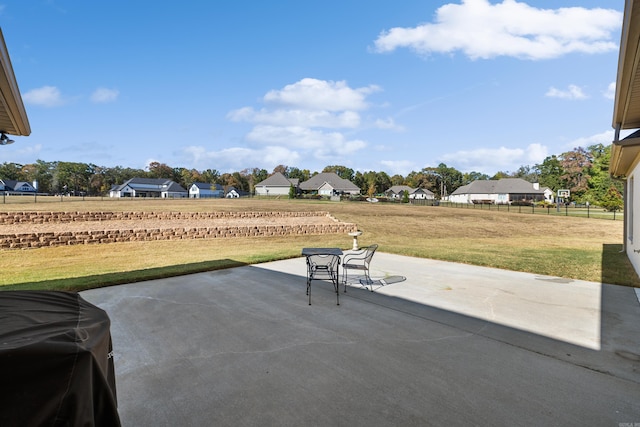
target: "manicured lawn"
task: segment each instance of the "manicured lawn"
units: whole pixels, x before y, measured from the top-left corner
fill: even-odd
[[[156,200],[144,199],[128,200],[37,197],[37,202],[23,200],[14,201],[15,197],[0,206],[0,211],[189,211],[327,211],[340,221],[356,223],[363,233],[359,240],[361,245],[379,243],[381,251],[411,256],[437,259],[562,277],[640,287],[640,282],[625,254],[620,253],[622,238],[622,221],[530,214],[503,211],[359,202],[343,202],[251,199],[221,200]],[[3,268],[0,284],[5,289],[83,289],[164,277],[299,256],[303,246],[338,246],[348,250],[353,243],[348,235],[315,236],[140,242],[18,250],[2,250]]]

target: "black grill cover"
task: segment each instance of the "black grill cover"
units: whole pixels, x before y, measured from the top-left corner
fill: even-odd
[[[0,291],[0,426],[120,426],[117,405],[116,389],[110,330],[110,321],[106,312],[86,301],[78,293],[47,291]]]

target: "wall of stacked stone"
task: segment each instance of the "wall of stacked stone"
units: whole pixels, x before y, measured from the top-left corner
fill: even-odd
[[[35,212],[0,212],[0,224],[41,223],[65,223],[81,221],[137,220],[148,220],[223,219],[278,218],[297,217],[307,217],[330,216],[328,212],[213,212],[92,212]]]
[[[70,245],[103,244],[121,242],[192,239],[216,239],[248,237],[337,234],[345,234],[357,230],[357,225],[349,223],[341,223],[334,219],[333,224],[270,225],[236,226],[194,227],[110,230],[98,231],[74,231],[8,234],[0,235],[0,249],[21,249]],[[16,223],[23,222],[24,218],[33,215],[32,219],[58,217],[60,220],[47,222],[101,221],[119,219],[157,219],[246,218],[261,218],[277,216],[284,217],[299,216],[327,216],[329,213],[309,212],[280,212],[262,213],[256,212],[204,213],[164,213],[30,213],[23,212],[21,216],[11,212],[8,216]],[[4,219],[5,213],[0,215],[0,224]],[[219,216],[201,216],[203,215],[221,215]],[[107,214],[102,217],[98,214]],[[106,219],[107,215],[113,215]]]

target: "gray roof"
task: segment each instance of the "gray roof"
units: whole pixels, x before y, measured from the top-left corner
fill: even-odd
[[[128,186],[132,187],[137,191],[153,191],[184,192],[188,191],[170,179],[162,178],[132,178],[122,184],[114,186],[110,191],[119,191]]]
[[[400,194],[405,191],[406,191],[410,194],[417,194],[421,193],[429,195],[433,195],[434,193],[429,190],[421,188],[415,188],[415,189],[405,185],[395,185],[386,190],[385,193],[389,193]]]
[[[10,191],[16,191],[16,187],[17,188],[21,187],[26,184],[29,188],[30,187],[27,191],[31,191],[35,190],[32,183],[25,181],[21,181],[5,179],[0,179],[0,182],[2,182],[5,188],[5,190]]]
[[[391,187],[384,193],[389,193],[400,194],[406,191],[409,193],[413,193],[414,189],[408,186],[404,185],[396,185]]]
[[[300,183],[300,189],[310,191],[317,190],[326,183],[330,185],[334,190],[343,191],[360,191],[359,187],[350,181],[342,178],[332,172],[327,173],[321,173],[316,175],[304,182]]]
[[[410,194],[414,194],[423,193],[429,195],[433,195],[435,194],[431,191],[427,189],[419,188],[417,188],[410,192]]]
[[[458,188],[450,195],[467,194],[543,194],[545,190],[541,189],[535,190],[533,184],[520,178],[505,178],[498,180],[477,180],[467,185]]]
[[[193,183],[192,186],[196,186],[198,189],[203,190],[214,190],[212,191],[219,190],[223,190],[223,187],[219,184],[206,183],[202,183],[198,182],[199,183]]]
[[[286,177],[280,172],[277,172],[270,176],[266,179],[255,185],[256,186],[282,187],[289,187],[292,185],[297,188],[299,181],[298,179],[290,179]]]

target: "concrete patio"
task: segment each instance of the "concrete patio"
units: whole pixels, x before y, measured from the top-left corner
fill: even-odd
[[[340,295],[339,307],[330,283],[313,282],[311,307],[305,294],[305,261],[301,258],[87,291],[81,296],[106,310],[111,318],[120,416],[124,426],[317,425],[373,426],[394,425],[612,425],[640,422],[640,306],[636,289],[386,254],[375,253],[372,277],[405,276],[405,281],[378,288],[373,292],[353,286]]]

